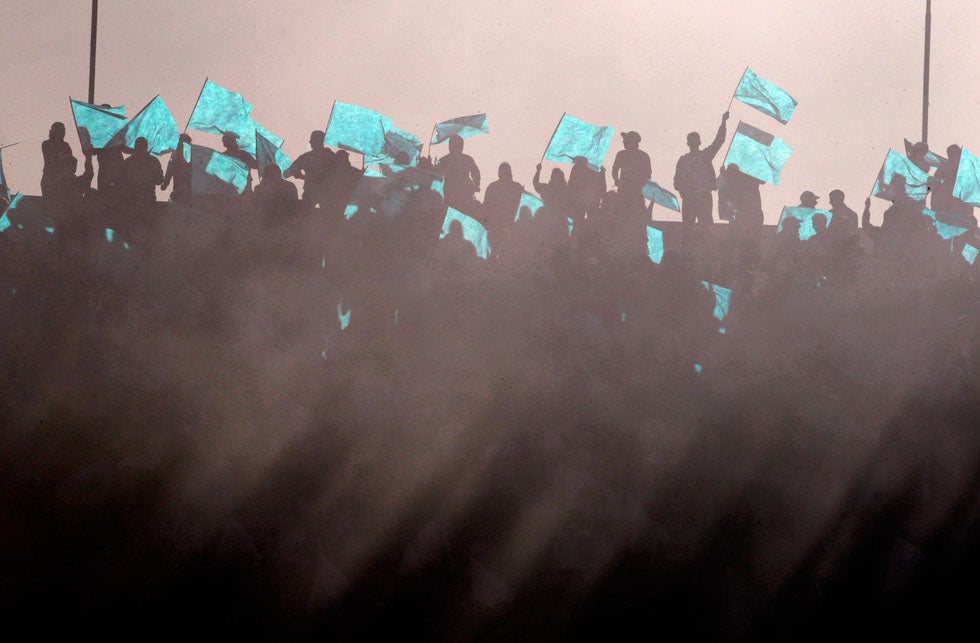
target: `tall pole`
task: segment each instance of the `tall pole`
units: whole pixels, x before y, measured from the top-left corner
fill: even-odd
[[[922,124],[922,141],[928,144],[928,118],[929,96],[930,43],[931,37],[931,0],[926,0],[924,52],[923,91]]]
[[[95,100],[95,77],[96,55],[97,31],[98,0],[92,0],[91,38],[90,45],[90,58],[88,102],[94,104]]]

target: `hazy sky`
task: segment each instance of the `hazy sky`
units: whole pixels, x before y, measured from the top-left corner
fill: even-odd
[[[285,0],[274,2],[104,0],[100,1],[95,102],[126,106],[130,116],[159,93],[183,128],[206,76],[254,104],[253,118],[286,140],[284,149],[293,159],[306,149],[310,130],[324,128],[334,99],[365,106],[391,117],[397,126],[426,139],[436,121],[486,111],[492,133],[465,142],[489,184],[501,160],[511,162],[516,178],[529,188],[534,169],[562,112],[617,130],[605,166],[621,147],[620,131],[637,130],[652,160],[654,179],[669,187],[677,157],[686,152],[685,135],[693,129],[710,141],[745,66],[785,89],[800,102],[788,126],[738,102],[733,105],[728,140],[740,119],[783,138],[794,150],[778,187],[762,187],[767,221],[774,222],[783,205],[795,205],[802,190],[813,189],[825,206],[829,189],[842,188],[858,212],[889,147],[901,151],[903,138],[920,139],[923,41],[925,0],[858,2],[851,0],[721,0],[697,2],[590,2],[540,3],[463,0],[412,3]],[[0,5],[0,144],[20,143],[4,151],[4,164],[12,190],[39,195],[41,144],[53,120],[67,123],[71,147],[80,155],[68,98],[87,99],[91,3],[86,0],[4,0]],[[980,37],[980,4],[972,0],[936,0],[933,4],[929,140],[940,154],[954,141],[980,154]],[[217,137],[191,132],[195,141],[220,147]],[[658,207],[657,218],[680,219]],[[447,153],[443,145],[431,148],[434,156]],[[886,204],[879,200],[873,208],[878,216]],[[715,160],[720,165],[728,143]]]

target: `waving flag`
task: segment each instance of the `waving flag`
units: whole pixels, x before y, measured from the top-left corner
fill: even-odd
[[[239,133],[240,137],[248,127],[247,122],[253,106],[244,100],[241,95],[230,91],[211,81],[207,78],[188,122],[187,129],[220,135],[229,132]]]
[[[702,286],[710,292],[714,293],[715,299],[715,305],[713,313],[716,318],[721,322],[728,315],[732,290],[715,284],[711,284],[706,281],[702,281]]]
[[[774,118],[784,124],[788,123],[798,102],[782,89],[757,75],[747,67],[734,93],[735,98]]]
[[[380,163],[393,164],[398,154],[403,151],[408,157],[408,166],[417,164],[423,145],[420,139],[413,134],[394,127],[391,127],[384,132],[382,154],[378,157],[370,157],[365,160],[369,163]]]
[[[107,145],[124,145],[130,148],[134,146],[137,138],[142,137],[147,139],[149,152],[158,155],[175,150],[178,144],[179,134],[176,123],[171,113],[159,95],[158,95],[130,120],[126,126],[114,135]]]
[[[969,244],[965,244],[962,251],[962,255],[967,262],[971,265],[974,264],[980,251],[975,247]]]
[[[452,222],[457,221],[461,224],[463,237],[474,246],[477,256],[483,259],[487,259],[490,254],[490,250],[486,228],[476,220],[449,206],[443,224],[440,239],[444,239],[449,235]]]
[[[813,221],[813,217],[818,214],[825,215],[828,227],[832,218],[832,213],[826,210],[802,207],[793,207],[785,206],[782,211],[777,228],[777,233],[782,231],[783,225],[783,221],[788,218],[794,218],[800,221],[799,235],[799,239],[804,241],[817,234]]]
[[[377,112],[360,106],[335,101],[328,122],[324,143],[328,146],[346,149],[359,153],[368,158],[377,158],[384,156],[385,132],[393,128],[392,120]]]
[[[191,144],[191,192],[196,195],[208,195],[213,194],[233,196],[242,192],[247,184],[248,180],[249,168],[240,160],[204,146]]]
[[[733,164],[742,172],[768,184],[778,185],[783,167],[792,153],[792,149],[781,139],[740,121],[734,134],[727,154],[723,163],[724,167]]]
[[[114,107],[104,107],[70,99],[72,112],[82,149],[86,151],[105,147],[114,136],[127,125],[124,106]]]
[[[951,225],[938,219],[935,211],[928,209],[923,209],[923,215],[930,219],[938,236],[945,240],[950,240],[967,232],[967,228]]]
[[[938,155],[931,151],[927,151],[924,158],[931,168],[937,168],[948,159]],[[911,158],[914,144],[907,139],[903,139],[905,152],[907,157]]]
[[[486,114],[478,114],[474,115],[459,117],[435,124],[433,135],[431,140],[431,144],[438,144],[444,142],[454,135],[458,135],[463,138],[469,138],[480,134],[489,133],[489,128]]]
[[[973,206],[980,206],[980,159],[963,148],[953,188],[953,196]]]
[[[648,180],[642,189],[642,193],[645,198],[661,206],[680,212],[680,206],[677,197],[654,181]]]
[[[543,207],[543,201],[537,196],[527,192],[523,192],[519,202],[517,211],[515,214],[514,223],[518,222],[522,217],[526,217],[532,219],[536,216],[537,212]]]
[[[928,189],[927,184],[929,175],[916,166],[911,160],[893,150],[889,150],[885,160],[874,185],[872,194],[883,199],[894,201],[897,195],[896,190],[903,189],[905,194],[912,200],[921,202],[925,201]],[[960,169],[964,166],[961,160]],[[954,185],[954,196],[957,194]]]
[[[545,152],[544,159],[562,163],[570,163],[578,156],[585,157],[588,163],[595,168],[599,168],[604,160],[611,142],[614,129],[610,126],[595,126],[571,116],[566,113],[562,116]]]
[[[647,238],[647,243],[648,255],[651,261],[657,264],[661,264],[664,254],[664,237],[662,231],[651,226],[646,226]]]
[[[268,165],[277,165],[283,172],[290,167],[292,162],[282,151],[278,145],[258,131],[256,130],[254,140],[259,174],[261,177]]]

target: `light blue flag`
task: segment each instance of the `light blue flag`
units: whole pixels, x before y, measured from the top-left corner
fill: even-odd
[[[3,166],[2,148],[0,148],[0,194],[5,200],[9,204],[11,200],[11,193],[4,173]]]
[[[737,165],[740,171],[772,185],[778,185],[783,167],[791,155],[793,150],[781,139],[740,121],[733,138],[723,164],[727,166],[731,164]]]
[[[735,98],[765,114],[774,118],[784,124],[788,123],[793,114],[798,102],[782,89],[757,75],[747,67],[734,93]]]
[[[730,289],[703,281],[702,282],[703,287],[714,294],[715,298],[715,305],[713,313],[716,319],[723,321],[728,314],[732,292]]]
[[[438,144],[444,142],[454,135],[458,135],[462,138],[469,138],[480,134],[489,133],[489,128],[486,114],[478,114],[474,115],[459,117],[435,124],[433,135],[431,140],[431,144]]]
[[[375,111],[355,105],[335,101],[328,121],[324,143],[327,146],[346,149],[363,155],[367,158],[378,158],[384,156],[385,132],[393,128],[392,120]]]
[[[249,137],[244,137],[249,128],[247,124],[253,106],[244,100],[241,95],[230,91],[211,81],[206,79],[187,125],[187,129],[220,135],[229,132],[238,133],[247,146]]]
[[[928,190],[927,182],[930,176],[906,157],[890,149],[887,154],[872,191],[872,195],[890,201],[895,201],[898,195],[896,191],[904,183],[904,193],[912,200],[921,202],[925,201]]]
[[[261,176],[269,165],[276,165],[284,172],[289,168],[292,163],[288,156],[282,152],[281,148],[257,130],[254,135],[255,141],[255,154],[258,165],[259,176]]]
[[[583,156],[592,167],[598,168],[602,165],[611,142],[614,130],[611,126],[595,126],[571,116],[566,113],[562,116],[545,152],[544,159],[561,163],[570,163],[578,156]]]
[[[973,206],[980,206],[980,159],[965,149],[961,149],[961,155],[953,190],[953,196]]]
[[[647,226],[646,230],[647,234],[647,243],[648,255],[651,261],[657,264],[661,264],[664,254],[664,237],[662,231],[651,226]]]
[[[969,244],[965,244],[962,251],[962,255],[969,265],[974,265],[975,262],[980,251],[975,247]]]
[[[21,232],[32,234],[42,232],[52,235],[55,231],[55,225],[53,221],[36,207],[27,207],[21,210],[22,194],[18,192],[13,197],[8,206],[0,217],[0,233],[16,234]]]
[[[474,246],[477,256],[483,259],[487,259],[490,255],[490,250],[486,228],[476,220],[449,206],[442,227],[442,231],[439,238],[444,239],[449,235],[452,222],[457,221],[461,224],[463,237]]]
[[[384,141],[381,155],[377,157],[368,157],[364,160],[369,163],[395,164],[396,156],[403,151],[408,157],[408,165],[416,165],[421,154],[423,144],[417,136],[394,127],[392,127],[384,132]]]
[[[817,234],[813,221],[813,217],[818,214],[825,215],[828,227],[832,218],[832,213],[827,210],[802,207],[795,207],[785,206],[782,211],[777,228],[777,233],[782,232],[783,226],[783,221],[788,218],[794,218],[800,221],[800,226],[798,235],[800,240],[805,241]]]
[[[0,233],[4,233],[9,228],[13,225],[13,223],[9,215],[13,213],[17,208],[22,197],[21,193],[17,192],[10,201],[8,206],[0,215]]]
[[[101,149],[107,145],[117,133],[127,125],[124,106],[114,107],[103,107],[70,99],[71,107],[79,139],[83,150]]]
[[[680,212],[680,206],[677,197],[654,181],[648,180],[642,189],[643,196],[657,204],[670,209]]]
[[[937,218],[936,212],[930,209],[923,209],[923,215],[930,219],[934,227],[937,234],[944,240],[950,240],[967,232],[967,228],[955,226],[941,221]]]
[[[158,95],[130,120],[128,124],[113,137],[108,145],[123,145],[132,148],[137,138],[142,137],[147,139],[149,152],[155,155],[171,152],[177,148],[179,134],[176,123],[171,113],[159,95]]]
[[[249,168],[240,160],[204,146],[191,144],[191,192],[196,195],[209,195],[213,194],[229,196],[235,196],[243,191],[248,181]]]
[[[537,196],[527,192],[523,192],[520,199],[514,221],[515,223],[524,217],[531,219],[535,217],[537,213],[544,205],[542,200]]]

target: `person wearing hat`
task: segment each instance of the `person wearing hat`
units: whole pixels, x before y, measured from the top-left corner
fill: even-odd
[[[812,191],[807,190],[802,192],[800,196],[800,202],[799,207],[801,207],[813,209],[817,208],[817,204],[818,198]]]
[[[689,152],[681,156],[677,161],[673,183],[681,198],[681,211],[683,227],[687,232],[697,223],[708,225],[713,222],[712,212],[714,207],[712,193],[717,187],[717,181],[713,164],[713,160],[726,138],[726,122],[730,114],[726,111],[723,115],[715,138],[708,147],[701,149],[701,138],[697,132],[692,132],[687,135],[687,141]]]
[[[612,170],[612,177],[617,189],[616,194],[616,211],[619,215],[643,217],[646,211],[642,188],[652,175],[650,156],[639,148],[640,136],[636,131],[629,131],[621,134],[624,149],[619,151],[615,158]]]

